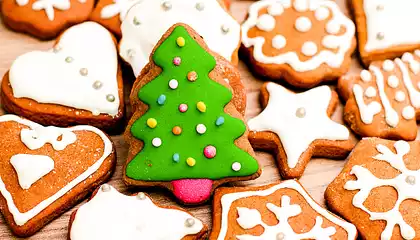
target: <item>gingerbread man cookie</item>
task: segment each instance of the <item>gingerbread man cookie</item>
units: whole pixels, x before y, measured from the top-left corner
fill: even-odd
[[[69,232],[69,240],[91,240],[95,239],[108,240],[122,239],[127,240],[134,240],[143,239],[152,240],[156,239],[175,240],[194,240],[205,239],[207,228],[200,220],[194,217],[185,210],[175,207],[163,207],[155,204],[147,194],[141,192],[133,196],[128,196],[120,193],[114,188],[108,184],[104,184],[96,191],[91,199],[72,214],[70,221]]]
[[[9,225],[13,233],[19,236],[28,236],[32,235],[67,209],[73,206],[91,191],[110,177],[115,167],[116,161],[115,151],[111,140],[101,131],[95,127],[81,125],[68,128],[46,127],[14,115],[2,115],[0,119],[0,133],[2,137],[0,141],[0,209],[6,221]]]
[[[353,22],[344,15],[334,1],[303,0],[262,0],[253,3],[249,8],[248,17],[242,25],[242,48],[252,70],[258,74],[276,80],[284,79],[288,83],[296,87],[309,88],[317,85],[323,81],[335,80],[349,70],[351,55],[354,50],[356,43],[354,36],[355,28]]]
[[[343,98],[347,101],[344,113],[344,118],[346,121],[356,133],[364,137],[377,137],[393,139],[414,140],[417,135],[417,127],[416,120],[420,112],[420,51],[417,50],[413,53],[405,53],[401,59],[389,60],[373,62],[370,66],[368,70],[362,70],[358,76],[345,76],[340,79],[338,85],[338,89]]]
[[[348,129],[344,126],[331,120],[330,117],[333,113],[338,102],[338,95],[327,86],[320,86],[302,93],[294,93],[275,83],[270,82],[264,84],[261,89],[261,103],[264,109],[259,115],[249,120],[248,125],[250,130],[249,139],[252,145],[255,149],[259,149],[273,151],[277,160],[280,172],[283,178],[298,178],[302,176],[305,168],[312,156],[320,157],[343,158],[352,150],[354,143],[350,138]]]
[[[20,115],[45,125],[66,126],[77,124],[87,124],[111,131],[116,131],[123,119],[124,112],[123,89],[123,81],[119,65],[115,40],[107,30],[95,22],[85,22],[66,30],[58,40],[52,50],[46,52],[40,51],[33,51],[20,56],[13,62],[9,72],[5,74],[1,88],[2,105],[6,111]]]
[[[87,20],[94,7],[95,1],[93,0],[4,0],[1,4],[1,11],[4,23],[12,29],[16,31],[28,33],[41,39],[50,39],[56,37],[60,32],[69,27]]]
[[[190,25],[193,29],[199,33],[211,50],[222,56],[236,65],[238,61],[238,51],[240,43],[240,26],[236,21],[226,10],[222,1],[212,0],[166,0],[162,1],[150,0],[143,0],[138,4],[131,8],[121,26],[122,36],[120,44],[120,54],[123,59],[130,64],[133,69],[135,76],[138,76],[143,68],[149,61],[149,57],[155,45],[161,37],[173,24],[180,23],[184,23]]]
[[[223,78],[223,70],[219,67],[227,62],[211,52],[197,33],[185,24],[176,24],[168,30],[158,43],[150,58],[152,60],[145,68],[134,84],[131,97],[134,113],[128,125],[125,136],[130,146],[128,157],[124,170],[124,181],[130,186],[162,186],[172,191],[179,201],[188,204],[199,204],[209,199],[213,190],[219,185],[231,181],[256,179],[260,174],[259,167],[247,138],[248,133],[242,116],[236,109],[232,101],[232,91],[229,85]]]
[[[415,0],[397,1],[369,0],[351,0],[349,2],[354,13],[355,20],[357,27],[358,42],[359,52],[363,62],[367,67],[372,61],[390,59],[400,57],[403,53],[420,48],[420,33],[413,30],[410,26],[420,21],[420,16],[417,11],[420,7],[420,2]]]
[[[420,180],[420,163],[417,155],[420,150],[420,141],[407,142],[403,140],[395,141],[373,138],[364,138],[359,142],[349,158],[348,162],[340,174],[328,187],[325,193],[326,200],[330,208],[354,224],[358,229],[362,239],[380,239],[384,240],[397,239],[419,239],[420,233],[420,224],[418,220],[420,213],[420,194],[419,190]]]
[[[275,239],[279,240],[294,239],[298,240],[305,239],[324,239],[355,240],[357,236],[357,232],[355,226],[339,218],[317,204],[297,181],[292,180],[288,180],[277,184],[257,187],[247,187],[221,188],[216,190],[213,207],[213,229],[209,239],[216,240],[224,240],[237,239],[242,240],[265,239]]]

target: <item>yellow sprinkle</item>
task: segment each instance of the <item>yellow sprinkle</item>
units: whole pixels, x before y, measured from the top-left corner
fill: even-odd
[[[149,118],[147,121],[147,125],[151,128],[153,129],[154,128],[157,126],[157,120],[153,118]]]
[[[206,112],[206,107],[205,103],[200,101],[200,102],[197,103],[197,108],[200,112],[204,112],[202,113]]]
[[[196,162],[196,160],[194,158],[190,157],[188,159],[187,157],[186,163],[187,161],[187,165],[189,165],[191,167],[195,166]]]
[[[178,37],[176,41],[178,46],[181,47],[185,46],[185,39],[182,37]]]

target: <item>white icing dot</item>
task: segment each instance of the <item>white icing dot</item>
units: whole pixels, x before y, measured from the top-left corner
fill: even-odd
[[[315,12],[315,17],[318,21],[322,21],[328,18],[329,16],[329,10],[325,7],[321,6],[317,8]]]
[[[340,26],[339,22],[333,21],[329,21],[326,26],[326,29],[329,34],[338,34],[340,30],[341,26]]]
[[[392,88],[397,88],[399,85],[399,79],[394,75],[392,75],[388,77],[387,84]]]
[[[310,41],[308,41],[304,43],[301,50],[304,55],[309,57],[314,56],[317,52],[318,51],[317,46],[314,42]]]
[[[420,63],[414,60],[412,61],[411,61],[409,65],[410,69],[413,73],[417,75],[420,71]]]
[[[178,81],[175,79],[173,79],[169,81],[169,87],[172,89],[177,89],[178,87]]]
[[[409,62],[414,60],[414,58],[412,54],[408,52],[407,52],[405,53],[404,53],[401,59],[405,62]]]
[[[403,102],[405,99],[405,93],[401,91],[397,91],[395,95],[395,100],[398,102]]]
[[[256,25],[258,29],[262,30],[263,31],[272,31],[275,27],[275,20],[273,16],[266,14],[264,14],[259,17]]]
[[[196,127],[196,131],[200,134],[204,134],[206,131],[206,126],[203,124],[198,124]]]
[[[241,164],[238,162],[234,162],[232,165],[232,170],[238,172],[236,171],[240,171],[241,167]]]
[[[394,63],[390,60],[385,60],[383,63],[382,67],[383,69],[384,70],[388,72],[393,71],[395,66],[394,67]]]
[[[409,120],[413,119],[415,116],[415,111],[413,107],[411,106],[408,106],[404,107],[402,111],[402,116],[405,118],[403,119]]]
[[[367,88],[365,92],[365,96],[371,98],[376,96],[376,89],[373,87],[371,86]]]
[[[308,10],[308,0],[294,0],[294,2],[293,6],[296,11],[300,12],[304,12]]]
[[[280,35],[276,35],[272,40],[272,46],[277,49],[281,49],[285,47],[286,45],[286,38],[284,36]]]
[[[340,42],[337,36],[331,35],[326,35],[322,40],[322,45],[327,48],[332,49],[336,49],[340,46]]]
[[[269,14],[273,16],[277,16],[281,15],[284,11],[284,10],[283,6],[279,3],[275,3],[271,5],[270,5],[267,10]]]
[[[162,143],[162,140],[159,138],[154,138],[152,141],[152,145],[155,147],[160,147]]]
[[[415,50],[415,52],[414,52],[417,57],[420,57],[420,50]]]
[[[367,70],[362,70],[360,74],[361,79],[365,82],[368,82],[372,80],[372,76],[370,72]]]
[[[305,17],[298,17],[295,22],[295,27],[298,31],[302,32],[306,32],[310,30],[312,26],[312,24],[309,18]]]

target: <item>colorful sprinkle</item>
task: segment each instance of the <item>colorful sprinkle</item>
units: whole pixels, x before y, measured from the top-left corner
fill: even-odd
[[[179,107],[179,111],[183,113],[187,111],[188,109],[188,105],[186,104],[180,104]]]
[[[200,134],[202,135],[203,134],[206,132],[206,126],[203,124],[198,124],[196,127],[196,131]]]
[[[157,100],[157,103],[160,105],[164,105],[164,104],[166,100],[166,96],[162,94],[162,95],[159,96]]]
[[[188,166],[192,167],[195,166],[196,162],[196,160],[194,158],[190,157],[188,158],[187,158],[186,162]]]
[[[215,147],[211,145],[207,146],[204,149],[204,153],[205,157],[210,159],[215,157],[216,156],[216,152],[217,152]]]
[[[173,60],[173,64],[177,66],[179,66],[181,63],[181,58],[179,57],[175,57]]]
[[[201,101],[197,103],[197,108],[199,111],[204,113],[205,111],[206,113],[206,106],[204,102]]]
[[[180,155],[177,153],[176,152],[173,156],[173,161],[177,163],[178,163],[180,159]]]
[[[220,116],[221,117],[217,118],[216,122],[216,126],[220,126],[223,125],[225,120],[224,117]]]
[[[157,126],[157,120],[153,118],[149,118],[147,121],[147,126],[153,129]]]
[[[241,164],[238,162],[234,162],[232,165],[232,170],[236,172],[241,170]]]
[[[180,135],[182,132],[182,128],[178,126],[175,126],[172,130],[173,134],[176,135]]]
[[[177,89],[178,87],[178,81],[175,79],[173,79],[169,81],[169,87],[172,89]]]
[[[192,82],[196,81],[198,77],[198,74],[194,71],[192,71],[187,74],[187,79]]]
[[[178,46],[181,47],[185,46],[185,39],[182,37],[178,37],[176,41]]]
[[[159,138],[154,138],[152,141],[152,145],[155,147],[160,147],[162,144],[162,140]]]

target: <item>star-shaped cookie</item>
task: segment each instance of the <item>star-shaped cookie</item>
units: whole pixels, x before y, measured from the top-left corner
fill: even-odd
[[[344,157],[350,152],[354,145],[350,138],[349,130],[344,126],[331,120],[330,117],[334,111],[338,101],[338,95],[327,86],[321,86],[302,93],[294,93],[279,85],[270,82],[263,85],[262,89],[261,100],[263,107],[265,107],[264,111],[254,118],[250,119],[248,123],[250,130],[249,139],[254,148],[272,151],[275,153],[278,164],[282,177],[287,179],[301,177],[307,164],[312,156],[323,157],[340,158]]]

